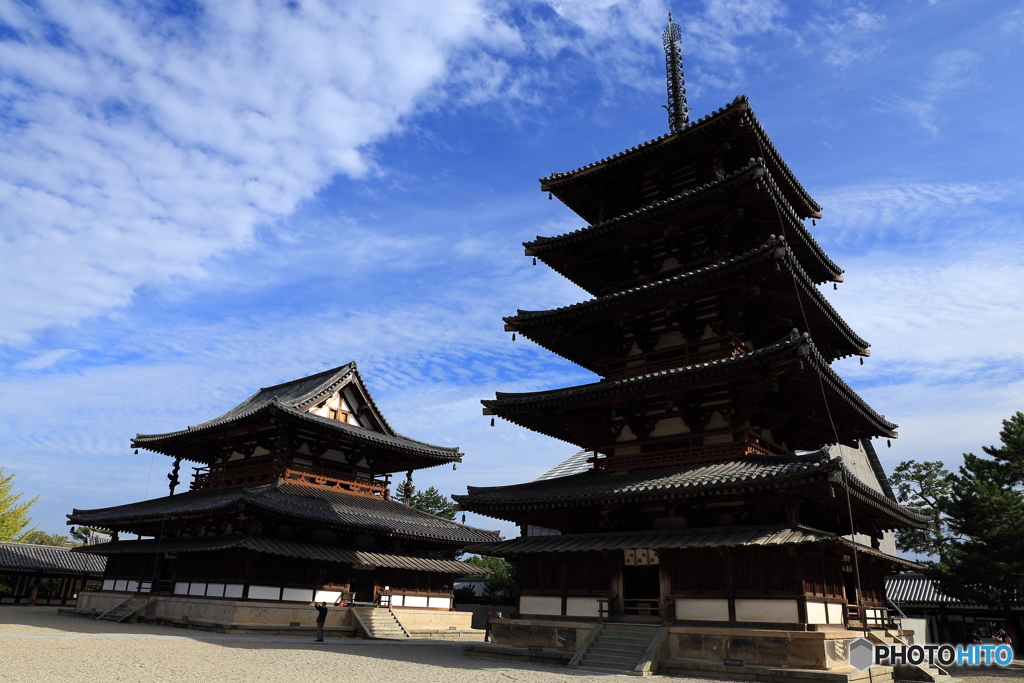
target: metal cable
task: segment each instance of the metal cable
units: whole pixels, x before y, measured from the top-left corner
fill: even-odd
[[[844,478],[844,487],[846,498],[850,528],[851,541],[853,549],[854,568],[857,586],[857,606],[864,632],[867,633],[867,623],[864,613],[862,597],[863,593],[859,565],[858,552],[856,546],[856,534],[849,489],[848,470],[840,455],[840,462]],[[805,327],[805,332],[811,337],[809,324],[803,304],[799,286],[796,277],[796,268],[790,267],[791,277],[798,304]],[[829,406],[821,372],[817,373],[823,402],[835,439],[836,446],[840,445],[837,430]],[[776,197],[772,194],[772,200],[780,225],[781,235],[789,248],[785,225]],[[760,137],[755,130],[754,134],[758,144],[762,162],[766,164],[764,152]]]

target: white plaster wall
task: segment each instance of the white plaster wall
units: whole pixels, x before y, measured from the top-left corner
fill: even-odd
[[[676,619],[729,621],[728,599],[681,599],[676,599]]]
[[[566,616],[595,617],[599,617],[599,604],[597,598],[573,597],[568,597],[566,605]]]
[[[828,623],[826,604],[824,603],[807,601],[806,605],[807,615],[807,623],[812,624],[827,624]]]
[[[675,417],[659,420],[656,424],[654,429],[650,434],[651,437],[669,436],[679,434],[689,433],[690,430],[682,418]]]
[[[853,475],[872,488],[879,492],[884,493],[881,485],[871,466],[866,450],[858,443],[858,448],[854,449],[844,445],[833,446],[831,452],[840,456],[844,463]]]
[[[828,623],[833,624],[839,624],[844,623],[843,612],[843,605],[834,603],[827,604]]]
[[[249,599],[280,600],[280,587],[250,585],[248,595]]]
[[[750,599],[735,599],[736,621],[743,621],[791,623],[799,621],[797,600],[772,600]]]
[[[310,589],[283,588],[281,600],[286,601],[304,602],[308,603],[313,601],[314,597],[314,591]]]
[[[901,630],[913,631],[913,637],[912,644],[928,644],[927,627],[927,619],[901,619]]]
[[[535,596],[521,596],[519,610],[523,614],[550,615],[561,615],[561,597]]]

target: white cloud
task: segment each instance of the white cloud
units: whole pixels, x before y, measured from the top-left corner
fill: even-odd
[[[14,370],[37,370],[46,369],[52,367],[70,354],[74,353],[74,349],[53,349],[36,355],[33,357],[12,365]]]
[[[885,50],[886,44],[878,34],[885,25],[886,18],[883,14],[871,12],[861,2],[827,15],[817,14],[807,24],[805,31],[807,35],[813,36],[824,52],[824,61],[831,66],[846,67],[857,61],[867,60]]]
[[[5,294],[0,312],[5,321],[0,342],[25,342],[33,331],[55,324],[69,324],[127,302],[140,285],[204,276],[203,264],[212,256],[254,246],[254,228],[287,215],[338,172],[359,176],[374,172],[365,147],[397,130],[418,101],[448,76],[448,62],[456,52],[485,37],[508,42],[509,29],[487,19],[476,0],[426,4],[408,1],[347,3],[340,7],[314,0],[293,6],[240,0],[202,5],[193,17],[160,17],[97,2],[42,2],[37,5],[4,4],[0,12],[17,37],[0,42],[0,82],[9,109],[0,126],[0,225],[6,240],[0,259]],[[471,91],[501,77],[467,59],[461,83]]]
[[[1011,34],[1017,34],[1024,38],[1024,9],[1018,9],[1005,14],[1002,26],[1002,31]]]
[[[943,52],[933,59],[930,72],[920,85],[917,97],[896,99],[895,108],[909,114],[913,120],[934,135],[939,135],[939,124],[947,118],[942,114],[941,105],[950,93],[973,86],[978,81],[978,68],[983,60],[981,56],[967,49],[960,49]]]
[[[1007,228],[1006,221],[1013,220],[1020,224],[1021,216],[1012,209],[1024,202],[1024,182],[1017,180],[978,182],[910,182],[894,179],[874,183],[826,189],[815,194],[826,208],[826,216],[815,232],[824,243],[847,248],[870,245],[888,237],[901,241],[932,242],[946,247],[951,240],[962,240],[971,244],[1003,234],[1019,234],[1019,228]]]

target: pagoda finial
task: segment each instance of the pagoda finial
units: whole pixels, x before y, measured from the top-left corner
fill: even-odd
[[[680,43],[682,35],[680,26],[673,22],[673,17],[670,10],[668,24],[663,34],[663,41],[666,57],[667,84],[668,96],[668,113],[670,132],[675,133],[681,131],[688,125],[689,121],[681,50]]]

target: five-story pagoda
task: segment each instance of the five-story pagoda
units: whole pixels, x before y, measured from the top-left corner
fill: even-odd
[[[896,427],[862,400],[830,367],[837,358],[868,355],[868,344],[839,315],[817,289],[821,284],[843,282],[842,272],[815,241],[804,222],[821,218],[821,209],[795,177],[767,137],[745,95],[699,121],[689,122],[676,24],[664,33],[668,67],[670,133],[577,170],[543,178],[540,185],[589,223],[575,232],[525,242],[526,252],[594,295],[588,301],[552,310],[517,312],[504,327],[601,376],[592,384],[531,393],[503,393],[483,402],[485,412],[589,451],[584,469],[515,486],[474,488],[455,498],[463,509],[515,522],[524,532],[519,539],[470,547],[470,551],[507,557],[518,565],[520,619],[629,621],[676,625],[814,630],[837,629],[886,618],[882,576],[905,563],[894,556],[890,531],[926,523],[925,517],[896,503],[869,439],[896,437]],[[546,535],[528,535],[528,529],[549,529]],[[515,638],[499,626],[496,637]]]

